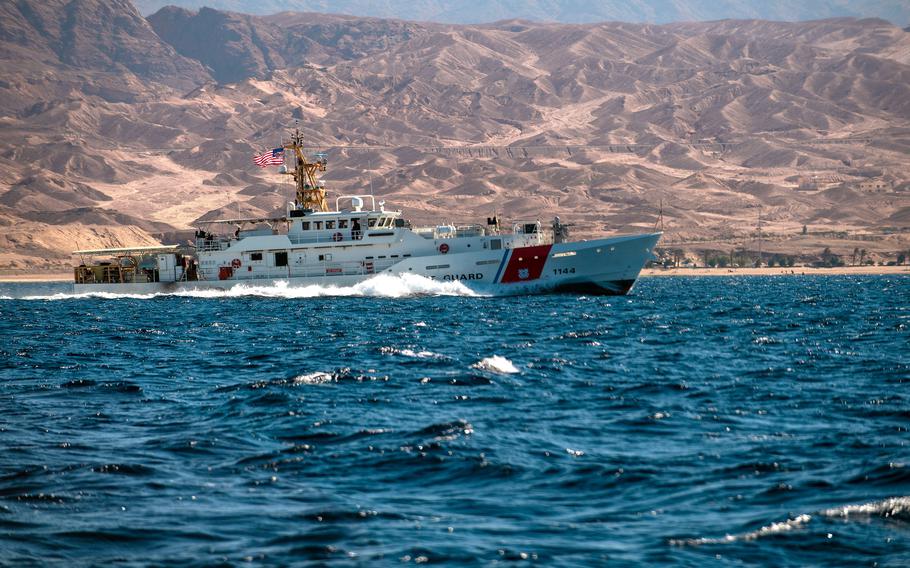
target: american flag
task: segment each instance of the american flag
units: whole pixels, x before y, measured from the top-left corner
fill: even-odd
[[[255,155],[253,158],[254,163],[259,167],[264,168],[273,165],[282,165],[284,162],[284,148],[275,148],[270,151],[265,152],[259,155]]]

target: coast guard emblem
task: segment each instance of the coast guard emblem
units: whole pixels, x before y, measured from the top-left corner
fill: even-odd
[[[529,277],[529,269],[525,268],[521,268],[518,272],[518,277],[521,279],[528,279]]]

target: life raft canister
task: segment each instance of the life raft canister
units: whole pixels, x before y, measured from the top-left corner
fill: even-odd
[[[343,240],[343,236],[341,232],[335,232],[332,237],[334,241],[338,242]]]
[[[239,259],[234,258],[231,262],[231,267],[234,269],[238,269],[240,268],[242,264],[240,259]]]
[[[446,254],[449,250],[449,246],[447,243],[443,243],[439,245],[438,249],[441,254]]]

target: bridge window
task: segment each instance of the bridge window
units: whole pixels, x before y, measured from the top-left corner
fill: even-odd
[[[263,256],[262,252],[254,252],[250,254],[250,260],[253,262],[257,262],[262,261],[263,257]]]
[[[326,229],[329,230],[334,229],[335,227],[335,221],[326,221],[325,224]]]
[[[310,222],[306,221],[302,222],[301,223],[301,230],[306,231],[310,230]]]
[[[274,253],[275,263],[275,267],[283,267],[288,265],[288,255],[287,251],[282,251]]]
[[[373,217],[370,217],[368,220],[368,227],[372,228],[376,226],[376,223],[377,219]]]
[[[340,229],[344,229],[348,227],[348,221],[345,219],[340,219],[338,222],[338,228]]]
[[[493,250],[500,250],[502,247],[502,240],[500,239],[491,239],[490,242],[490,249]]]
[[[314,225],[314,230],[322,230],[322,222],[320,221],[316,221],[312,224]]]

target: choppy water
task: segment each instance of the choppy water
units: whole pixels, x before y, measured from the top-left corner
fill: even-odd
[[[651,564],[910,565],[910,340],[910,277],[792,277],[643,279],[630,297],[616,298],[560,296],[509,298],[422,295],[458,291],[395,281],[340,291],[248,290],[244,293],[145,298],[69,298],[60,288],[5,285],[0,296],[37,295],[46,299],[0,299],[0,562],[7,564],[235,564],[244,563],[352,565],[434,563],[465,565],[534,562],[546,565]]]

